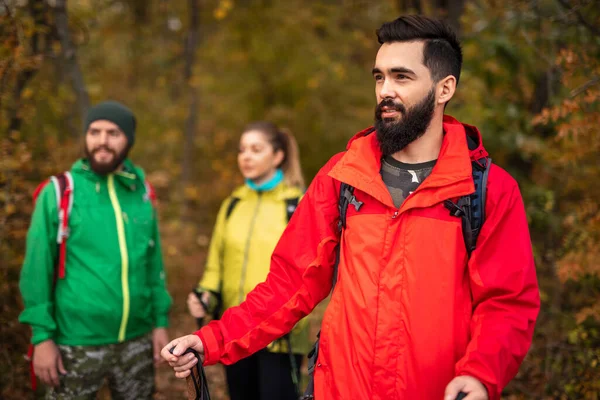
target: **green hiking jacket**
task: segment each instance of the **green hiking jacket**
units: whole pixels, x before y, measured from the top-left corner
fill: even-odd
[[[79,160],[72,166],[73,186],[73,207],[69,217],[70,234],[66,246],[66,274],[64,279],[54,279],[58,249],[57,242],[58,217],[56,192],[53,184],[46,185],[38,197],[27,237],[26,253],[20,280],[20,287],[25,307],[19,318],[20,322],[31,325],[33,334],[32,343],[36,344],[48,339],[64,345],[100,345],[118,343],[144,335],[156,327],[167,327],[168,313],[172,302],[166,288],[156,213],[147,193],[143,171],[127,160],[122,171],[104,176],[93,173],[86,160]]]

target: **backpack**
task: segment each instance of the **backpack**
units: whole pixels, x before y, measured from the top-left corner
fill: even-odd
[[[484,157],[471,162],[473,180],[476,191],[471,194],[460,197],[456,203],[449,199],[444,201],[444,206],[450,211],[450,215],[461,218],[462,231],[466,249],[469,257],[475,249],[478,236],[485,219],[485,206],[487,190],[487,180],[492,158]],[[341,235],[346,226],[347,208],[353,205],[358,212],[363,204],[354,197],[354,187],[341,181],[338,204],[339,217],[338,232]],[[314,371],[318,357],[320,330],[313,348],[308,355],[308,367],[309,381],[302,400],[314,400]],[[336,249],[336,260],[334,264],[332,292],[336,284],[340,255],[339,243]],[[477,149],[477,143],[468,135],[467,142],[469,150]]]
[[[65,279],[66,251],[66,243],[69,235],[68,224],[69,216],[73,206],[72,195],[74,186],[71,172],[67,171],[60,174],[53,176],[39,184],[32,194],[34,206],[40,194],[44,187],[51,182],[54,186],[57,199],[58,215],[59,222],[57,235],[58,255],[58,259],[56,265],[55,278]],[[34,392],[37,388],[37,382],[33,364],[34,345],[30,343],[26,358],[29,361],[31,385]]]
[[[70,171],[66,171],[55,176],[51,177],[39,184],[32,194],[33,204],[35,205],[40,194],[45,187],[50,183],[54,185],[57,202],[58,212],[58,230],[57,234],[58,256],[55,267],[56,268],[54,282],[56,285],[56,279],[64,279],[66,275],[66,244],[70,233],[69,228],[69,218],[73,205],[74,180]],[[30,343],[26,357],[30,364],[30,370],[31,386],[34,392],[37,388],[37,382],[33,365],[33,361],[34,345]],[[144,182],[146,192],[144,198],[149,199],[154,206],[156,203],[156,197],[154,189],[148,181]]]

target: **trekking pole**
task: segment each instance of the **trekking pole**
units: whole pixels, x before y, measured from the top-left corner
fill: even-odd
[[[195,295],[199,301],[205,312],[205,316],[209,314],[209,305],[204,301],[202,297],[203,293],[195,288],[191,290]],[[199,330],[204,324],[204,318],[206,317],[200,317],[202,318],[196,318],[196,323]]]
[[[190,348],[188,348],[181,356],[190,353],[194,354],[198,361],[195,367],[191,369],[191,373],[186,379],[188,400],[210,400],[210,394],[208,390],[208,386],[206,376],[202,364],[202,359],[196,351]],[[192,291],[197,297],[206,313],[208,313],[208,304],[205,303],[202,298],[202,293],[194,288]],[[196,318],[197,329],[201,329],[204,324],[204,317]],[[172,354],[174,347],[170,351]]]
[[[193,348],[188,348],[181,356],[191,353],[197,358],[198,362],[191,370],[191,374],[186,378],[187,384],[187,396],[188,400],[210,400],[210,394],[208,389],[208,385],[204,369],[202,366],[202,360],[199,354]],[[169,350],[172,355],[175,346]]]

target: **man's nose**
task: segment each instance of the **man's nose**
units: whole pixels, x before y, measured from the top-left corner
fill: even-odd
[[[394,99],[397,97],[397,93],[391,79],[385,79],[381,87],[380,96],[382,100],[387,98]]]
[[[105,145],[105,147],[108,143],[108,133],[105,131],[101,131],[99,135],[99,141],[101,145]]]

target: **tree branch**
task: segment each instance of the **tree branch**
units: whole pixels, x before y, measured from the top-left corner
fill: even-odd
[[[600,83],[600,77],[595,77],[590,80],[584,84],[575,89],[573,89],[570,93],[570,97],[573,98],[584,92],[591,87],[599,83]]]
[[[574,7],[570,5],[568,0],[558,0],[559,4],[568,11],[572,12],[576,16],[577,20],[595,36],[600,37],[600,29],[588,22],[583,16],[579,10]]]
[[[10,8],[6,0],[2,0],[2,5],[4,6],[6,13],[11,20],[13,20],[12,14],[10,10]]]

